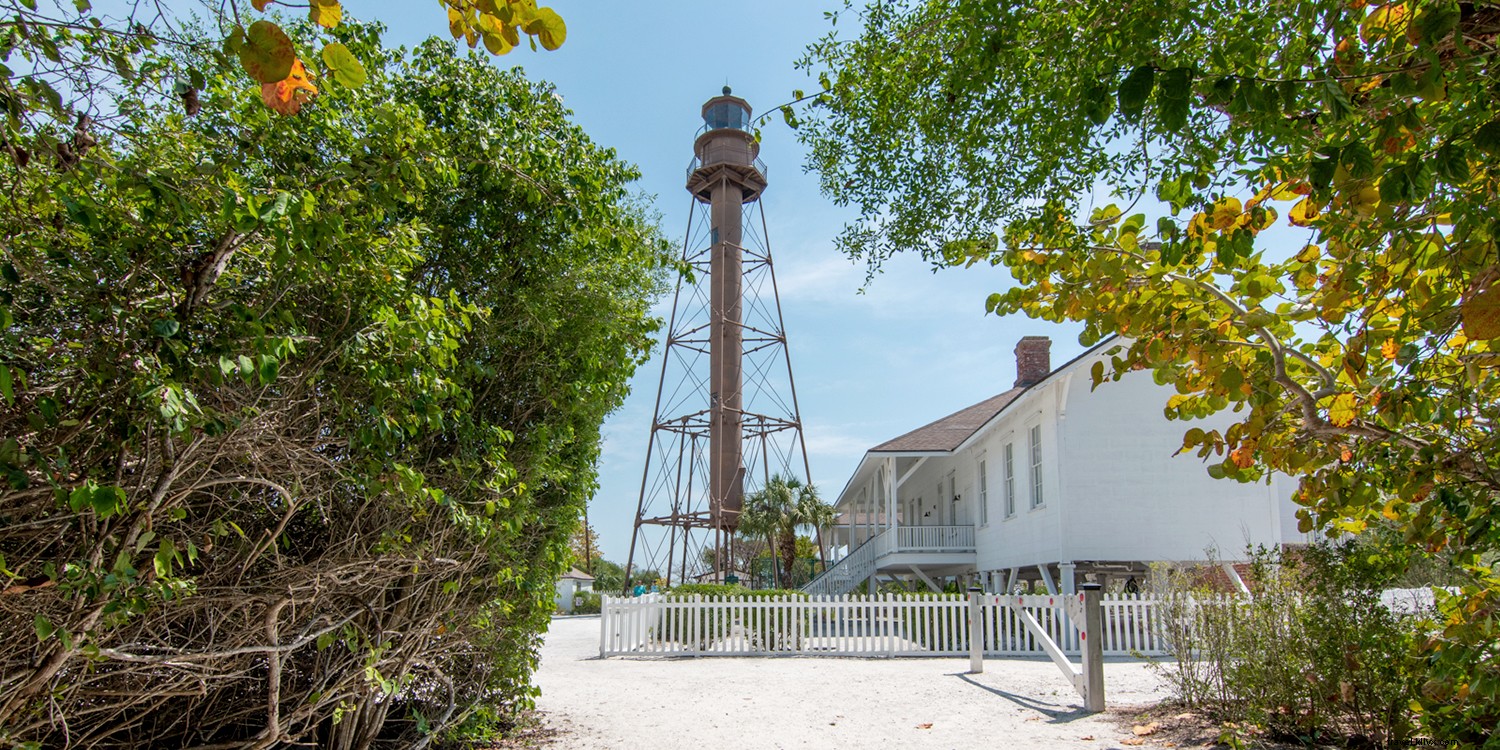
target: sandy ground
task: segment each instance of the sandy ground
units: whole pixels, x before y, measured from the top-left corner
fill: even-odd
[[[983,674],[968,675],[968,659],[742,658],[598,659],[599,617],[555,618],[547,635],[536,680],[543,693],[537,703],[548,724],[560,731],[555,748],[1072,748],[1118,748],[1133,736],[1110,715],[1089,715],[1056,666],[1047,659],[988,659]],[[1113,711],[1150,704],[1167,697],[1161,681],[1140,661],[1111,659],[1106,665],[1106,698]]]

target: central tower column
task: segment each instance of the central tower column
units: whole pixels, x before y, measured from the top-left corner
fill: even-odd
[[[710,204],[711,235],[710,266],[710,320],[709,489],[711,518],[714,527],[731,533],[737,528],[743,503],[744,483],[743,433],[744,429],[742,282],[743,276],[742,205],[757,200],[767,183],[758,163],[759,144],[749,129],[751,107],[725,87],[723,94],[704,103],[702,112],[705,124],[694,144],[695,161],[688,177],[687,188],[699,201]]]

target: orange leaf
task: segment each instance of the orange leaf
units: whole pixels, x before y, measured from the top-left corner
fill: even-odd
[[[273,0],[252,0],[251,3],[255,10],[263,12]]]
[[[262,100],[268,107],[282,115],[293,115],[298,113],[302,105],[317,96],[319,91],[309,80],[301,59],[294,61],[291,75],[279,82],[262,84]]]
[[[1153,721],[1148,724],[1142,725],[1135,725],[1132,730],[1137,737],[1146,736],[1156,733],[1161,727],[1159,722]]]
[[[1251,467],[1254,463],[1253,446],[1241,446],[1230,452],[1229,460],[1237,467],[1241,469],[1245,469]]]
[[[1398,351],[1398,347],[1394,339],[1385,339],[1381,345],[1381,353],[1384,358],[1388,360],[1395,359]]]

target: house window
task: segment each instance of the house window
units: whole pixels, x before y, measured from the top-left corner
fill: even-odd
[[[1029,438],[1031,459],[1031,508],[1037,508],[1043,506],[1041,429],[1039,424],[1030,428],[1030,434]]]
[[[1016,495],[1014,461],[1014,443],[1008,443],[1004,446],[1003,467],[1005,513],[1006,517],[1014,516],[1016,507]]]
[[[982,526],[988,524],[988,508],[987,475],[986,462],[982,459],[978,465],[978,475],[979,511],[980,523]]]

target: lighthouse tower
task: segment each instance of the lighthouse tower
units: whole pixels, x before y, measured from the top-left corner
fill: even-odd
[[[767,171],[759,156],[759,142],[751,126],[751,106],[727,88],[702,106],[703,125],[696,137],[685,183],[693,201],[681,260],[689,273],[679,279],[663,354],[663,363],[627,571],[654,571],[667,582],[719,581],[736,574],[734,544],[746,496],[778,474],[811,483],[765,219],[758,200],[767,186]]]

